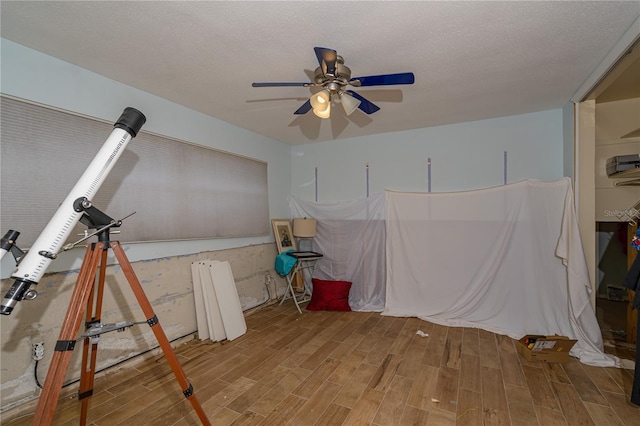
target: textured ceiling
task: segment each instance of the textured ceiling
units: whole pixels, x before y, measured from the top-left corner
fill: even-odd
[[[559,108],[565,105],[640,14],[640,1],[598,2],[575,1],[441,2],[246,1],[68,2],[0,2],[2,37],[235,125],[286,143],[298,144],[412,129]],[[301,87],[251,88],[252,81],[309,81],[318,64],[313,49],[314,45],[336,49],[356,76],[413,71],[415,85],[358,88],[357,92],[382,108],[370,116],[358,110],[348,118],[340,108],[334,108],[330,119],[320,120],[311,112],[299,117],[292,113],[307,100],[313,89]]]

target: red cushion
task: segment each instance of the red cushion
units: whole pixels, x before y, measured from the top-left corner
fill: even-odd
[[[348,301],[349,293],[352,283],[347,281],[334,281],[312,278],[313,290],[311,300],[305,309],[310,310],[351,311]]]

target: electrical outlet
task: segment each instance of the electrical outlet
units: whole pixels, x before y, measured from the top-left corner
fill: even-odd
[[[36,361],[42,360],[44,357],[44,343],[42,342],[34,342],[36,343],[32,343],[32,358]]]

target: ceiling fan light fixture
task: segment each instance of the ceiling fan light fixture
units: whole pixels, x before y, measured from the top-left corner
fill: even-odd
[[[330,108],[330,94],[327,90],[323,90],[316,93],[311,96],[310,101],[311,105],[315,111],[322,112]]]
[[[352,114],[360,105],[361,101],[357,99],[351,95],[343,91],[340,95],[341,102],[345,112],[348,116]]]
[[[330,105],[331,104],[327,103],[327,107],[323,110],[319,110],[315,108],[313,109],[313,113],[317,116],[324,119],[325,118],[329,118],[330,116],[330,109],[331,111]]]

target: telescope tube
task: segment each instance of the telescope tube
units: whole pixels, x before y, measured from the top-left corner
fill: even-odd
[[[23,300],[29,291],[30,286],[38,284],[52,260],[56,257],[60,249],[84,212],[75,210],[73,205],[75,200],[81,197],[85,197],[90,200],[99,189],[130,140],[135,137],[142,126],[146,121],[146,117],[139,111],[128,106],[114,125],[114,129],[94,158],[27,253],[22,259],[16,270],[11,277],[17,279],[4,297],[0,309],[0,315],[10,315],[17,301]]]

